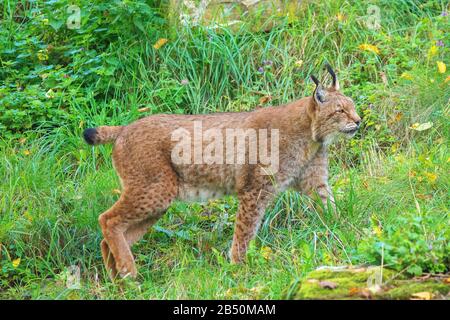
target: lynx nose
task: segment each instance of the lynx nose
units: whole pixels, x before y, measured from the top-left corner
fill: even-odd
[[[360,127],[361,121],[362,120],[356,120],[355,123],[358,128]]]

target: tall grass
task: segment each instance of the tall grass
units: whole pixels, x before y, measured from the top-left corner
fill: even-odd
[[[282,22],[268,32],[255,32],[246,24],[237,29],[179,28],[164,47],[156,51],[148,39],[125,39],[111,43],[104,53],[120,61],[120,67],[106,89],[95,83],[91,84],[90,93],[82,101],[74,96],[67,108],[71,120],[50,131],[46,125],[24,134],[22,139],[4,137],[0,143],[0,240],[1,257],[0,297],[33,298],[283,298],[311,270],[321,265],[360,264],[371,260],[359,251],[359,245],[372,235],[373,220],[385,227],[396,227],[398,217],[406,213],[429,214],[438,217],[440,225],[448,224],[448,87],[442,75],[436,73],[434,60],[427,58],[427,52],[434,39],[428,32],[437,33],[442,27],[435,19],[445,7],[445,2],[393,1],[376,1],[382,12],[382,31],[368,30],[365,24],[367,6],[364,2],[323,1],[310,3],[293,23]],[[119,184],[110,161],[111,146],[90,148],[81,141],[81,132],[86,126],[125,124],[150,113],[199,113],[252,110],[257,105],[282,104],[309,94],[312,88],[307,79],[312,72],[326,79],[320,67],[327,60],[338,70],[344,92],[352,96],[366,123],[358,139],[338,145],[332,150],[331,181],[338,205],[338,217],[326,210],[322,214],[308,208],[309,200],[292,191],[280,195],[268,211],[257,238],[251,245],[247,264],[240,266],[229,265],[227,254],[230,247],[237,201],[231,197],[204,205],[176,203],[153,229],[134,248],[140,275],[138,284],[129,283],[124,291],[110,283],[105,273],[99,248],[101,236],[96,217],[117,201]],[[81,290],[68,289],[65,282],[68,266],[78,266],[81,271]],[[4,26],[13,34],[18,25],[8,8],[16,3],[10,1],[2,7]],[[424,133],[409,129],[412,123],[433,121],[433,127]],[[378,55],[357,48],[364,43],[377,45],[383,52]],[[412,82],[401,78],[402,72],[409,72],[415,77]],[[260,98],[269,96],[272,101],[261,103]],[[15,268],[11,262],[20,257],[20,262]],[[439,59],[448,60],[447,50]],[[387,83],[382,78],[381,73],[387,74]]]

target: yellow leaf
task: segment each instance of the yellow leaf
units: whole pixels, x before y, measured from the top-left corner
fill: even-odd
[[[264,96],[260,98],[259,101],[260,104],[264,104],[271,101],[272,100],[272,96]]]
[[[160,38],[153,46],[157,51],[159,49],[163,46],[168,42],[168,39],[164,38]]]
[[[39,50],[37,54],[37,56],[40,61],[44,61],[48,60],[48,55],[46,51],[44,50]]]
[[[354,288],[350,288],[349,293],[350,296],[358,296],[362,298],[369,299],[370,299],[372,294],[371,292],[368,288],[364,288],[352,287]]]
[[[121,194],[121,190],[117,189],[113,189],[112,192],[114,194]]]
[[[370,190],[371,190],[371,188],[368,182],[367,181],[363,181],[363,185],[365,189]]]
[[[24,156],[25,155],[28,156],[32,153],[28,150],[29,149],[23,151]]]
[[[298,60],[295,62],[295,66],[297,67],[301,67],[303,64],[303,60]]]
[[[438,177],[435,173],[425,172],[425,175],[430,183],[434,183],[437,179]]]
[[[394,143],[391,147],[391,152],[394,153],[398,150],[399,146],[399,145],[398,143]]]
[[[400,163],[404,163],[405,159],[406,158],[402,155],[398,155],[394,157],[395,160]]]
[[[257,296],[259,296],[264,288],[261,286],[257,286],[250,288],[248,291],[254,295]]]
[[[446,278],[444,279],[444,283],[446,283],[450,284],[450,276],[449,278]]]
[[[408,80],[412,80],[413,79],[412,75],[408,74],[410,73],[404,72],[403,72],[401,76],[400,77],[400,78]]]
[[[261,249],[261,253],[264,258],[264,259],[269,260],[271,257],[273,252],[271,248],[266,246],[263,246]]]
[[[297,6],[298,5],[294,2],[289,2],[287,8],[288,23],[290,24],[293,22],[298,21]]]
[[[373,232],[377,235],[376,236],[380,237],[382,234],[382,230],[380,226],[376,226],[373,228]]]
[[[138,111],[139,112],[141,113],[144,112],[150,111],[150,107],[141,107],[143,108],[139,108]]]
[[[410,128],[417,131],[423,131],[431,128],[432,126],[433,128],[433,123],[431,122],[427,122],[425,123],[420,123],[422,124],[416,123],[414,123]]]
[[[233,290],[234,289],[231,288],[227,289],[224,295],[226,298],[230,298],[233,297]]]
[[[376,54],[379,54],[380,52],[379,48],[377,46],[365,43],[360,45],[358,47],[360,50],[372,52]]]
[[[441,61],[437,61],[437,65],[439,73],[443,74],[444,73],[446,72],[446,67],[445,63],[444,63]]]
[[[22,258],[16,258],[18,259],[14,259],[12,262],[13,267],[16,268],[20,265],[21,259]]]
[[[337,19],[340,23],[341,22],[345,20],[345,16],[343,14],[339,13],[337,15]]]
[[[349,289],[349,295],[352,296],[357,295],[359,294],[361,289],[357,287],[353,287]]]
[[[433,294],[430,292],[420,292],[412,294],[412,298],[414,299],[423,300],[431,300],[433,298]]]
[[[27,211],[24,212],[24,216],[28,221],[32,222],[33,218],[29,212]]]
[[[51,99],[55,97],[55,94],[53,90],[51,89],[50,89],[46,92],[45,96],[49,99]]]
[[[432,45],[428,51],[428,58],[430,58],[434,56],[438,53],[438,47],[434,45],[433,46]]]
[[[426,194],[417,194],[417,198],[424,200],[428,200],[432,199],[432,195]]]

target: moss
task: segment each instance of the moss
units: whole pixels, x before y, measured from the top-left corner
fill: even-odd
[[[425,292],[429,292],[435,296],[445,296],[449,293],[450,289],[450,285],[442,283],[441,281],[434,280],[420,281],[408,280],[403,281],[395,281],[394,286],[388,290],[379,295],[380,298],[391,299],[409,299],[414,293]]]
[[[338,286],[334,289],[329,289],[323,288],[319,285],[319,281],[315,283],[307,281],[301,285],[300,289],[297,294],[296,299],[343,299],[348,297],[349,288],[358,287],[360,283],[345,279],[340,278],[334,281]]]
[[[359,282],[363,281],[366,282],[370,276],[372,276],[375,272],[379,271],[379,267],[351,267],[344,269],[340,270],[326,269],[318,269],[311,272],[308,276],[309,279],[326,280],[331,278],[336,279],[347,279],[351,278],[353,282],[354,281]],[[383,279],[387,280],[395,277],[396,275],[394,271],[387,269],[383,269]]]
[[[340,270],[324,269],[312,271],[300,285],[294,299],[401,299],[409,299],[414,293],[423,292],[432,292],[434,297],[443,297],[449,293],[450,286],[436,279],[422,280],[405,279],[394,271],[387,269],[383,269],[382,276],[378,267],[371,267],[367,268],[348,268]],[[376,286],[377,281],[381,286]]]

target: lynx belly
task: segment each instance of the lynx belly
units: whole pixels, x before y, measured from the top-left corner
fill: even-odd
[[[179,188],[178,199],[183,201],[190,202],[206,202],[209,200],[217,199],[227,195],[226,190],[203,187],[200,187],[184,185]]]

